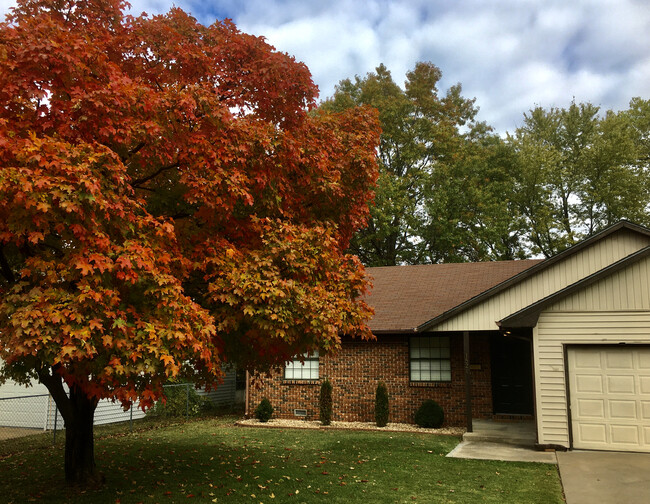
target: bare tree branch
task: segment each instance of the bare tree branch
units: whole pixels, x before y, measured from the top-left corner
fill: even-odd
[[[153,173],[149,175],[135,180],[131,183],[132,187],[136,188],[159,175],[164,172],[172,169],[177,168],[181,165],[178,161],[173,164],[161,167]]]

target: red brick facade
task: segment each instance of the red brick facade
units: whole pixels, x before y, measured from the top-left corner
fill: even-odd
[[[275,409],[274,418],[295,418],[294,409],[307,409],[307,419],[318,420],[320,383],[327,377],[333,385],[333,420],[348,421],[374,421],[374,398],[378,381],[384,381],[388,389],[390,401],[390,422],[414,423],[414,413],[426,399],[434,399],[442,406],[445,416],[445,425],[465,425],[465,390],[462,334],[451,334],[451,382],[409,382],[409,335],[379,335],[376,341],[360,341],[344,339],[341,350],[334,356],[321,355],[319,363],[319,381],[291,381],[283,379],[283,370],[279,370],[271,377],[257,377],[249,390],[249,411],[252,413],[263,397],[268,397]],[[473,412],[473,418],[490,418],[492,414],[492,402],[489,334],[471,334],[471,349]]]

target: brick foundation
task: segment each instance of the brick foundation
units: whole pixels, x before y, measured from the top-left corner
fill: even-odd
[[[451,338],[451,370],[452,378],[450,382],[409,382],[408,335],[379,335],[376,341],[369,342],[344,339],[341,350],[335,356],[321,355],[319,365],[319,380],[307,382],[283,380],[283,370],[279,370],[270,377],[256,377],[249,391],[249,411],[252,413],[263,397],[268,397],[275,409],[274,418],[295,418],[294,409],[307,409],[307,419],[317,420],[319,415],[319,397],[321,381],[328,377],[333,387],[333,420],[346,421],[374,421],[374,398],[378,381],[384,381],[388,389],[390,401],[390,422],[414,423],[414,413],[426,399],[434,399],[442,406],[445,416],[445,426],[465,425],[465,393],[462,334],[454,333]],[[470,342],[472,372],[473,418],[492,418],[492,402],[489,343],[489,334],[472,334]]]

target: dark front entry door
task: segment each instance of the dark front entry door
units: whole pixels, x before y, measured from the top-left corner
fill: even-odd
[[[528,340],[498,335],[494,335],[491,340],[491,357],[493,408],[495,414],[533,414],[533,398],[531,352],[531,346]]]

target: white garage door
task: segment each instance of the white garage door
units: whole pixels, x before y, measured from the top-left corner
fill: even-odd
[[[637,451],[650,452],[650,346],[629,346],[627,347],[574,347],[568,349],[568,366],[572,431],[574,448],[624,451]]]

